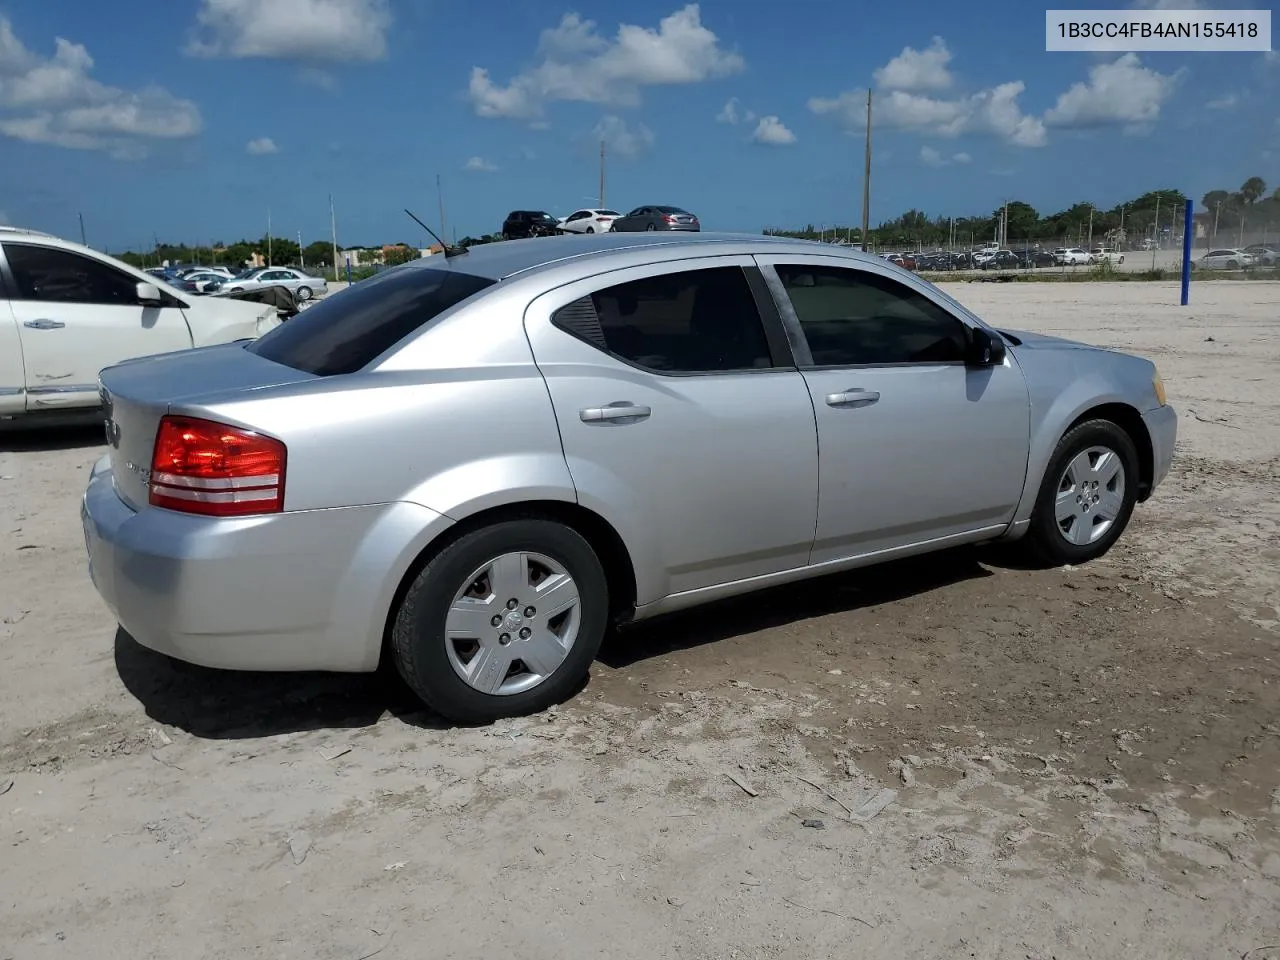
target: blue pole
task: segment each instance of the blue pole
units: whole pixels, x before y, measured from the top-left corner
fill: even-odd
[[[1181,283],[1181,305],[1186,306],[1189,302],[1189,284],[1191,268],[1193,228],[1193,201],[1188,197],[1185,206],[1184,235],[1183,248],[1183,257]]]

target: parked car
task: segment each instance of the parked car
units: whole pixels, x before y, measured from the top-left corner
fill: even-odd
[[[1114,248],[1106,246],[1096,246],[1089,252],[1093,263],[1105,263],[1111,265],[1119,265],[1124,263],[1124,254],[1120,251]]]
[[[1169,470],[1178,421],[1151,361],[1052,337],[995,329],[933,285],[864,253],[767,236],[662,234],[649,238],[565,237],[562,244],[498,243],[398,266],[322,301],[255,342],[123,363],[101,373],[111,447],[92,469],[81,509],[91,578],[124,629],[145,647],[210,667],[264,670],[373,671],[385,655],[424,702],[455,722],[484,721],[544,708],[580,688],[608,628],[737,594],[958,544],[1021,539],[1047,562],[1080,564],[1105,554]]]
[[[1280,253],[1275,248],[1262,244],[1255,244],[1244,248],[1244,252],[1250,254],[1254,259],[1255,265],[1272,266],[1276,266],[1280,261]]]
[[[616,211],[600,208],[586,208],[576,211],[559,221],[559,231],[567,233],[608,233],[613,223],[620,215]]]
[[[41,424],[80,419],[99,408],[98,374],[102,368],[130,358],[255,337],[278,325],[276,313],[260,305],[218,302],[188,294],[157,277],[90,248],[43,233],[0,226],[0,425]]]
[[[1056,265],[1090,265],[1093,261],[1089,253],[1083,249],[1078,247],[1058,248],[1053,253]]]
[[[1031,268],[1050,267],[1056,264],[1055,256],[1053,252],[1042,250],[1032,250],[1028,249],[1021,252],[1019,256],[1022,266],[1026,268]]]
[[[211,292],[229,281],[229,277],[219,272],[198,270],[183,274],[177,281],[175,285],[186,291],[202,294]]]
[[[1211,250],[1194,263],[1197,268],[1210,270],[1217,269],[1234,270],[1246,268],[1255,265],[1255,260],[1253,255],[1241,249],[1227,248]]]
[[[700,231],[700,226],[697,216],[681,208],[672,206],[649,205],[635,208],[626,215],[615,220],[612,226],[613,232],[662,231]]]
[[[549,213],[539,210],[516,210],[509,213],[503,224],[501,232],[502,238],[506,240],[555,235],[559,230],[559,221]]]
[[[227,281],[217,289],[216,293],[236,293],[271,286],[281,286],[289,290],[297,300],[306,301],[317,295],[324,295],[327,291],[327,281],[322,277],[311,276],[295,268],[266,267],[246,270]]]
[[[1002,269],[1015,269],[1022,266],[1022,260],[1012,250],[1002,249],[994,252],[984,258],[979,265],[983,270]]]

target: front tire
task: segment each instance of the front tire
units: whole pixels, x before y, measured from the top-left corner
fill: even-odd
[[[1027,544],[1041,560],[1051,565],[1080,564],[1102,557],[1117,540],[1129,522],[1137,498],[1140,479],[1138,457],[1134,443],[1124,430],[1111,421],[1100,419],[1085,422],[1071,429],[1060,441],[1047,466],[1032,515]]]
[[[608,587],[602,564],[588,541],[572,529],[554,521],[530,518],[502,522],[462,535],[433,557],[410,585],[396,613],[391,634],[391,651],[397,670],[411,689],[430,707],[453,722],[472,724],[535,712],[568,698],[579,688],[597,654],[608,623]]]

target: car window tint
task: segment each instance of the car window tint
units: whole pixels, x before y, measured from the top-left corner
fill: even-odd
[[[966,338],[962,323],[924,296],[893,279],[862,270],[804,265],[777,265],[776,270],[789,297],[817,366],[955,362],[964,360]]]
[[[412,265],[394,268],[325,299],[256,340],[247,348],[264,358],[320,376],[343,374],[357,371],[441,313],[494,284],[493,280],[454,271]]]
[[[30,244],[6,243],[4,247],[16,287],[16,298],[23,300],[110,305],[138,305],[137,279],[98,261],[70,251]]]
[[[611,286],[557,312],[556,324],[621,359],[658,372],[689,373],[768,368],[773,365],[761,320],[743,270],[735,266],[679,272]]]

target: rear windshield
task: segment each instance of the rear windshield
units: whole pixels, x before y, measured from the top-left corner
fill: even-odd
[[[680,208],[672,206],[660,206],[655,209],[665,214],[679,215],[681,214],[688,215],[688,212]]]
[[[358,283],[317,303],[250,344],[248,349],[266,359],[319,376],[354,373],[438,315],[496,282],[491,279],[411,264]]]

